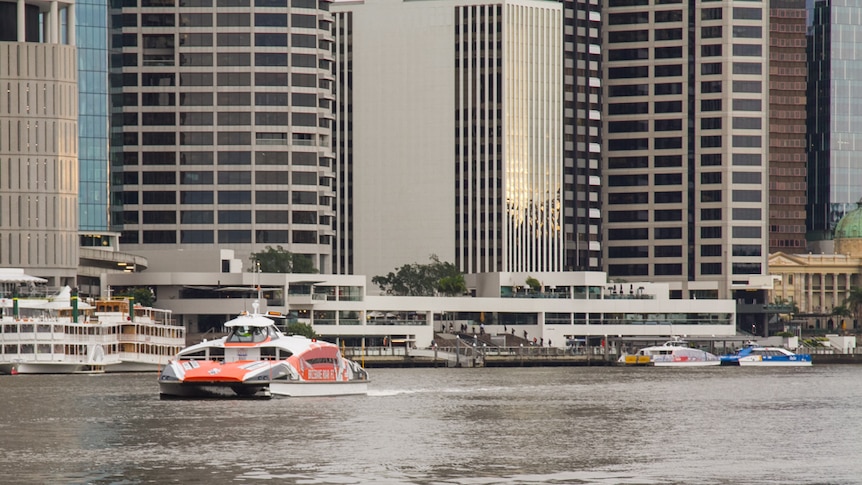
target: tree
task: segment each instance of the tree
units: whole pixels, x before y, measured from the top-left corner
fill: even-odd
[[[261,272],[268,273],[317,273],[317,269],[314,266],[312,259],[309,255],[298,254],[292,253],[286,250],[281,246],[274,248],[270,246],[266,246],[265,250],[257,253],[252,253],[250,256],[251,262],[259,262]],[[257,271],[257,266],[254,263],[249,270],[251,273]]]
[[[155,301],[155,297],[151,289],[146,287],[134,287],[129,290],[129,295],[134,298],[134,303],[139,304],[145,307],[151,307]]]
[[[858,287],[852,287],[847,298],[845,299],[844,304],[850,311],[854,318],[857,322],[859,318],[859,309],[862,304],[862,288]]]
[[[299,335],[304,336],[310,339],[319,337],[318,336],[311,326],[307,324],[298,322],[294,322],[288,324],[286,328],[286,333],[289,335]]]
[[[403,296],[432,296],[439,294],[450,296],[462,294],[466,291],[466,285],[463,274],[452,263],[440,261],[436,255],[430,255],[430,264],[409,264],[396,268],[395,272],[390,272],[385,276],[374,276],[371,281],[387,294]]]
[[[540,291],[541,287],[541,282],[537,279],[531,276],[528,276],[525,281],[525,283],[533,292],[537,292]]]

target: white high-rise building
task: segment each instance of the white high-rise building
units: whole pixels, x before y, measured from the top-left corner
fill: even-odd
[[[465,273],[508,271],[560,271],[564,269],[562,128],[563,102],[562,7],[559,2],[512,0],[481,2],[446,0],[407,2],[397,0],[373,0],[362,2],[337,2],[333,4],[337,93],[336,126],[334,130],[338,185],[337,242],[334,251],[336,272],[382,276],[402,265],[427,262],[431,253],[456,264]]]

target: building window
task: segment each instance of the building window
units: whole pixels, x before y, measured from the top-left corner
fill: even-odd
[[[149,231],[143,231],[143,244],[171,244],[176,243],[176,230],[151,230]]]
[[[640,102],[638,103],[612,103],[608,105],[608,111],[609,115],[618,115],[641,114],[647,114],[649,110],[648,102]]]
[[[682,220],[682,211],[677,209],[672,210],[654,210],[654,220],[657,222],[674,222]]]
[[[732,208],[732,219],[735,221],[758,221],[762,220],[762,213],[761,209],[757,208]]]
[[[654,247],[655,256],[656,258],[669,257],[682,257],[682,247],[677,245],[672,246],[660,245]]]
[[[654,264],[654,272],[655,276],[665,276],[682,275],[682,265],[677,263],[678,264]]]
[[[732,197],[734,202],[762,202],[762,195],[761,191],[757,190],[732,190]]]
[[[218,191],[218,200],[219,204],[251,204],[251,191]]]
[[[701,118],[701,129],[703,130],[722,129],[722,118],[716,117],[710,118]]]
[[[733,65],[733,74],[739,74],[762,75],[762,64],[758,63],[734,62]]]
[[[193,205],[198,204],[213,204],[213,193],[208,191],[182,191],[181,194],[181,203]]]
[[[213,224],[214,220],[213,211],[181,211],[181,224]]]
[[[654,165],[656,168],[677,167],[682,167],[682,155],[656,155],[654,158]]]
[[[181,230],[181,243],[188,244],[211,244],[214,242],[213,231],[209,230]]]
[[[732,139],[733,147],[736,148],[760,148],[762,144],[760,136],[755,136],[733,135]]]
[[[251,231],[247,230],[218,230],[218,242],[228,244],[251,243]]]
[[[718,262],[714,263],[701,263],[701,274],[706,275],[717,275],[722,274],[722,263]]]
[[[180,152],[180,165],[206,165],[210,166],[213,165],[213,156],[212,152]],[[171,162],[172,165],[175,162]]]
[[[758,57],[762,56],[762,46],[759,44],[733,44],[733,56],[743,56]]]
[[[706,191],[701,191],[701,202],[720,202],[722,199],[722,194],[720,190],[710,190]]]
[[[701,220],[705,221],[722,220],[722,208],[711,208],[709,209],[701,209]]]
[[[609,229],[608,233],[609,235],[609,240],[645,240],[649,239],[649,232],[647,228],[621,228],[619,229]]]
[[[658,119],[654,121],[654,131],[677,131],[682,130],[682,119]],[[656,148],[659,148],[657,144]]]
[[[682,94],[682,83],[658,83],[654,85],[654,93],[656,96],[669,95],[677,95]]]
[[[624,193],[612,193],[608,194],[608,203],[612,205],[643,204],[648,204],[648,194],[645,192],[639,192],[635,193],[631,192],[626,192]]]
[[[700,253],[702,257],[717,257],[722,255],[722,250],[723,246],[719,245],[701,245],[701,249]]]
[[[733,111],[761,111],[761,100],[757,99],[733,99]]]
[[[173,191],[145,191],[143,194],[143,204],[151,204],[155,205],[160,204],[176,204],[176,193]]]
[[[732,273],[735,274],[752,275],[756,275],[761,274],[761,263],[732,263]]]
[[[649,250],[648,246],[628,246],[612,246],[608,248],[608,254],[610,258],[649,258]]]
[[[630,264],[618,265],[612,264],[608,266],[608,276],[648,276],[648,264]]]
[[[292,238],[292,243],[307,244],[317,244],[317,231],[298,231],[293,231]]]
[[[655,29],[655,40],[658,41],[682,40],[682,29],[677,28],[675,29]]]
[[[701,184],[721,184],[722,180],[722,172],[702,172],[701,175]]]
[[[722,237],[722,229],[719,225],[719,227],[701,227],[701,233],[700,237],[703,239],[717,239]]]
[[[682,228],[678,227],[658,227],[654,229],[654,235],[655,239],[682,239]]]
[[[718,75],[722,74],[722,63],[705,63],[701,65],[701,75]]]
[[[172,210],[170,211],[143,211],[143,220],[144,224],[176,224],[176,212]]]
[[[758,239],[762,237],[761,232],[761,228],[758,226],[750,227],[752,226],[734,226],[732,229],[732,237],[735,239],[739,238],[741,239],[743,238]]]
[[[654,202],[657,204],[663,204],[682,203],[682,192],[667,192],[663,191],[661,192],[654,192]]]
[[[290,196],[289,191],[286,190],[282,191],[255,191],[256,204],[278,204],[282,205],[289,204],[290,200]]]
[[[655,66],[654,71],[655,77],[669,77],[682,76],[682,65],[678,64],[674,65],[661,65]]]
[[[285,230],[257,230],[255,233],[255,238],[257,243],[289,243],[289,231]]]
[[[720,25],[716,26],[705,26],[701,28],[701,38],[704,39],[721,38],[723,33],[723,27]]]

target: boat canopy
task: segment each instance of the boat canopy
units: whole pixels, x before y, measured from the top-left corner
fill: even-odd
[[[229,321],[224,324],[225,327],[241,327],[245,326],[250,327],[266,327],[274,325],[275,321],[263,315],[257,314],[244,314],[246,315],[241,315]]]

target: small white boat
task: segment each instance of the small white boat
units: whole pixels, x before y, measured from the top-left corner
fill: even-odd
[[[237,397],[264,398],[275,396],[305,397],[310,396],[333,396],[367,394],[369,375],[359,364],[343,357],[337,345],[301,336],[287,336],[280,331],[272,319],[258,313],[259,301],[254,301],[252,314],[243,314],[225,323],[229,331],[227,336],[193,345],[181,351],[163,370],[159,378],[160,394],[163,398]]]
[[[644,365],[686,367],[703,366],[715,366],[721,363],[720,358],[714,354],[698,349],[689,347],[685,341],[674,336],[672,339],[659,346],[653,346],[642,348],[636,354],[620,356],[619,362],[628,365]]]
[[[782,347],[764,347],[753,343],[733,354],[721,356],[721,365],[742,366],[812,366],[811,354],[798,354]]]

